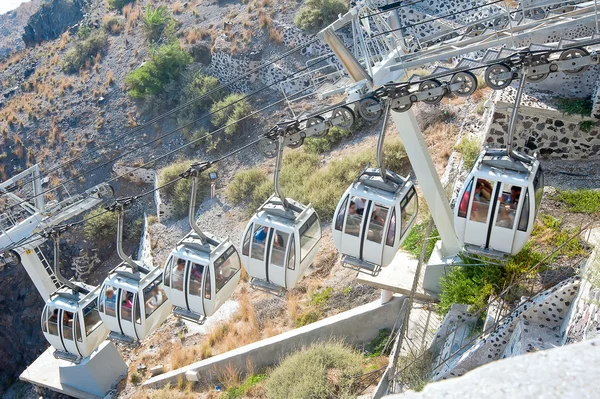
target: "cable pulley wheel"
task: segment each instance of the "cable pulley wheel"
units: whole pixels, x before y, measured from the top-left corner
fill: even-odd
[[[430,79],[432,80],[427,80],[420,83],[419,88],[419,92],[427,92],[431,90],[441,86],[441,84],[438,80]],[[431,95],[422,101],[429,104],[436,104],[440,102],[443,98],[444,94],[443,93],[440,95]]]
[[[378,105],[380,101],[373,97],[368,97],[361,100],[358,105],[358,111],[362,118],[368,122],[374,122],[380,119],[383,112],[382,108],[376,111],[369,111],[368,108]]]
[[[21,258],[19,254],[15,251],[13,250],[8,250],[2,254],[4,260],[8,266],[18,266],[21,262]]]
[[[324,118],[318,115],[309,118],[306,122],[306,126],[307,128],[324,122],[325,120]],[[314,137],[319,138],[324,136],[328,134],[329,129],[325,129],[325,130],[315,133],[310,137]]]
[[[302,137],[296,141],[292,142],[288,144],[287,145],[288,148],[292,148],[293,149],[298,148],[302,146],[304,141],[304,137]]]
[[[344,129],[350,129],[353,125],[355,120],[355,116],[353,111],[349,107],[345,106],[341,106],[337,108],[332,112],[332,119],[336,119],[342,117],[343,119],[341,123],[337,124],[338,127]]]
[[[579,48],[573,48],[563,51],[558,59],[561,61],[572,60],[577,58],[581,58],[590,55],[585,49]],[[584,66],[569,70],[562,70],[566,74],[572,75],[582,73],[588,69],[588,66]]]
[[[259,141],[259,146],[260,150],[265,157],[270,158],[274,158],[277,156],[278,150],[278,142],[267,138],[264,138]]]
[[[538,7],[531,10],[530,11],[528,17],[534,20],[542,20],[546,18],[546,11],[542,8]]]
[[[535,66],[548,64],[548,60],[544,56],[540,56],[533,59],[530,65],[531,69],[531,73],[526,76],[526,81],[533,83],[538,83],[546,79],[549,75],[549,73],[540,73],[536,74]]]
[[[500,90],[505,88],[509,86],[512,82],[512,78],[504,80],[497,78],[497,75],[507,73],[511,71],[510,67],[504,64],[494,64],[486,69],[484,75],[484,79],[487,85],[494,90]]]
[[[477,80],[476,76],[472,73],[468,71],[463,71],[457,73],[453,75],[450,81],[450,86],[461,82],[461,88],[451,91],[454,95],[461,97],[467,97],[474,93],[477,88]]]

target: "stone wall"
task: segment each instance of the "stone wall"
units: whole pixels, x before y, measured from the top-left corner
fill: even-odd
[[[113,167],[113,172],[127,180],[134,183],[139,184],[154,184],[155,179],[156,171],[152,169],[148,169],[131,167],[115,164]]]
[[[562,340],[562,344],[569,344],[597,337],[600,332],[600,249],[598,246],[600,243],[600,228],[596,228],[591,231],[589,243],[595,247],[593,252],[582,269],[582,277],[581,287],[572,307],[568,318],[561,332]]]
[[[528,95],[524,95],[522,104],[519,108],[516,130],[512,140],[514,148],[525,153],[532,154],[536,152],[544,159],[565,159],[574,160],[600,157],[600,129],[595,125],[588,131],[582,128],[581,122],[586,121],[598,122],[595,118],[575,115],[565,115],[547,102],[543,103],[534,99]],[[506,96],[496,100],[492,113],[492,122],[486,136],[484,144],[490,147],[506,146],[510,115],[515,101]]]

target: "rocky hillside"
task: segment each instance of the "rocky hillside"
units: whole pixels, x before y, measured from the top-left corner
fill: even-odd
[[[25,26],[28,22],[29,18],[36,12],[43,0],[32,0],[22,4],[15,10],[0,15],[0,59],[10,56],[10,54],[22,50],[25,46],[22,36]]]

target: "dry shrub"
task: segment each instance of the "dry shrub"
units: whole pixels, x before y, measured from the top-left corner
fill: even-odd
[[[241,371],[230,363],[223,369],[217,369],[217,380],[227,388],[236,387],[240,385],[241,379]]]
[[[425,140],[430,151],[437,171],[441,175],[444,171],[455,144],[459,130],[453,125],[439,122],[428,127],[424,132]]]
[[[170,353],[169,360],[170,365],[173,370],[190,364],[201,359],[199,348],[195,346],[185,347],[182,346],[181,343],[177,343],[174,347],[170,345],[168,345],[170,349],[169,352]]]
[[[281,44],[283,41],[283,36],[282,32],[275,28],[270,28],[269,31],[269,38],[276,43]]]
[[[172,6],[172,10],[173,14],[178,14],[182,13],[185,7],[184,8],[184,4],[179,1],[176,1]]]

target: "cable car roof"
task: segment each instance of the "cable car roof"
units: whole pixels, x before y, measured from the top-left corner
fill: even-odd
[[[290,206],[287,208],[284,207],[280,199],[273,194],[257,211],[251,221],[271,226],[283,231],[293,232],[296,225],[304,222],[310,215],[311,205],[306,206],[292,199],[286,198]]]
[[[131,268],[126,262],[122,262],[114,269],[110,272],[108,277],[105,280],[105,284],[111,285],[114,288],[122,288],[137,291],[138,287],[147,285],[148,283],[153,281],[163,270],[156,268],[149,268],[151,273],[145,274],[139,271],[135,273],[131,270]],[[139,264],[139,261],[134,261]]]
[[[381,176],[378,169],[374,168],[368,168],[363,171],[350,187],[348,191],[351,195],[375,201],[375,202],[391,206],[396,203],[398,198],[406,194],[411,186],[410,180],[386,169],[386,180],[384,181]]]

